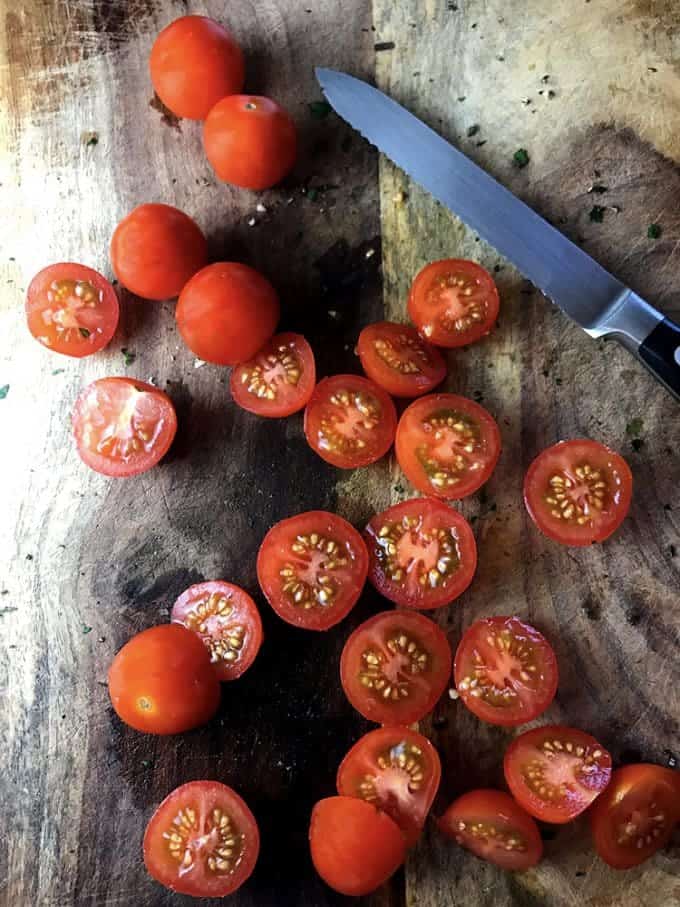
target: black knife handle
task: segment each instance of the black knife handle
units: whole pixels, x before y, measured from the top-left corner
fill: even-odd
[[[642,360],[651,371],[669,390],[680,401],[680,327],[668,318],[663,318],[645,339],[638,349],[638,354]]]

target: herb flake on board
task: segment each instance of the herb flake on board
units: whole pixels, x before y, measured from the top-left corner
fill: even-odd
[[[602,223],[604,219],[605,209],[603,206],[598,205],[594,205],[591,209],[589,213],[589,221],[597,223]]]
[[[124,362],[125,366],[128,366],[135,362],[136,357],[136,353],[132,351],[127,348],[122,348],[121,352],[124,358]]]
[[[90,330],[84,327],[79,327],[79,331],[82,337],[86,338],[86,339],[90,337]]]
[[[647,231],[647,238],[656,240],[661,237],[662,233],[662,227],[657,223],[653,223],[648,226]]]
[[[6,398],[8,394],[10,387],[9,383],[5,385],[0,387],[0,400],[2,400]]]
[[[331,105],[326,101],[318,100],[309,103],[308,108],[313,119],[322,120],[328,116],[332,109]]]
[[[474,124],[467,128],[466,133],[468,137],[472,137],[479,133],[480,129],[479,124]]]
[[[513,163],[516,168],[522,169],[528,165],[530,161],[530,157],[528,151],[524,148],[519,148],[513,155]]]
[[[643,424],[643,419],[639,417],[635,417],[628,422],[625,429],[626,433],[629,437],[639,437],[642,431],[644,423]]]

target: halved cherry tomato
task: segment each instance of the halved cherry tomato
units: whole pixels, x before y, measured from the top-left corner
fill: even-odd
[[[362,330],[358,338],[357,349],[363,370],[370,379],[396,397],[416,397],[432,391],[446,376],[446,363],[441,353],[423,339],[412,326],[384,321],[369,325]]]
[[[426,737],[405,727],[388,727],[374,730],[363,736],[349,751],[341,763],[337,776],[337,794],[361,798],[383,810],[395,821],[405,835],[407,846],[412,846],[418,839],[439,786],[441,775],[441,764],[436,750]]]
[[[109,693],[114,709],[123,722],[139,731],[161,735],[180,733],[201,725],[208,721],[216,711],[220,700],[220,685],[206,648],[196,634],[178,624],[157,625],[131,638],[116,655],[111,665],[108,676]]]
[[[451,675],[451,651],[446,636],[436,624],[422,614],[412,611],[388,611],[379,614],[361,624],[349,637],[343,649],[341,659],[341,679],[343,688],[351,704],[367,719],[388,726],[410,725],[430,712],[444,691]]]
[[[26,302],[26,313],[29,330],[35,339],[52,351],[74,357],[83,357],[99,351],[107,345],[115,334],[119,318],[119,304],[117,295],[111,283],[98,272],[83,265],[72,263],[59,263],[44,268],[32,280],[28,288]]]
[[[175,312],[178,328],[187,346],[201,359],[220,365],[232,365],[249,360],[270,340],[278,323],[280,312],[279,300],[275,289],[263,275],[246,265],[232,262],[220,262],[205,267],[188,282],[182,291]]]
[[[200,120],[205,119],[213,106],[225,96],[236,94],[242,90],[245,77],[244,55],[231,33],[224,27],[208,17],[192,15],[178,18],[160,32],[153,45],[149,61],[151,78],[154,88],[164,105],[179,117]]]
[[[206,155],[218,178],[223,181],[241,187],[253,190],[262,190],[273,186],[281,181],[293,167],[297,154],[297,134],[295,125],[289,114],[278,104],[269,98],[250,95],[232,95],[221,100],[210,110],[204,125],[203,138]]]
[[[596,441],[579,439],[558,443],[544,450],[531,464],[526,474],[524,486],[524,499],[529,515],[542,533],[555,541],[572,546],[585,546],[606,540],[620,525],[628,513],[632,494],[632,474],[625,460],[617,453]]]
[[[133,293],[145,299],[162,300],[177,297],[189,279],[207,263],[207,242],[199,227],[188,215],[176,208],[162,204],[143,204],[136,208],[118,224],[112,238],[110,253],[114,271],[121,284]]]
[[[466,260],[447,259],[430,263],[419,272],[411,287],[408,303],[408,314],[422,335],[433,345],[452,348],[466,345],[474,342],[490,332],[496,322],[499,310],[499,294],[493,279],[484,268],[474,262]]]
[[[349,469],[367,465],[378,460],[387,452],[394,440],[397,421],[396,409],[391,399],[383,389],[365,378],[353,375],[337,375],[323,379],[318,383],[305,410],[304,429],[308,443],[324,460],[338,467]]]
[[[504,775],[511,792],[521,807],[540,820],[556,824],[566,823],[584,811],[606,787],[611,777],[611,755],[593,737],[577,729],[560,726],[546,726],[526,731],[515,738],[506,751],[504,761]]]
[[[558,680],[557,660],[551,645],[541,633],[516,617],[489,617],[473,623],[463,636],[456,652],[454,662],[454,674],[456,687],[462,701],[480,719],[497,725],[514,726],[532,721],[548,708],[556,693]]]
[[[203,780],[186,783],[177,788],[164,799],[154,813],[146,828],[143,843],[144,862],[148,872],[157,881],[172,891],[197,897],[221,898],[234,892],[251,876],[258,858],[260,842],[258,824],[250,809],[233,789],[216,781]]]
[[[293,333],[277,334],[251,359],[238,365],[231,373],[230,386],[233,400],[244,409],[257,415],[274,418],[288,416],[305,407],[314,389],[316,378],[315,361],[311,347],[302,335]]]
[[[438,821],[438,827],[446,835],[482,859],[508,870],[525,870],[537,864],[542,857],[543,847],[538,827],[533,819],[505,792],[489,789],[477,789],[464,794],[452,803]]]
[[[224,581],[208,581],[191,586],[180,595],[173,607],[170,620],[183,625],[198,635],[208,650],[212,664],[220,680],[229,681],[238,678],[250,667],[258,653],[262,640],[262,625],[258,609],[252,598],[240,587]]]
[[[676,824],[680,823],[680,773],[654,764],[632,764],[613,771],[609,786],[596,801],[590,813],[591,826],[596,850],[601,858],[613,868],[624,869],[639,865],[669,842]]]
[[[469,399],[452,394],[432,394],[415,401],[402,414],[397,429],[395,447],[398,462],[406,477],[419,491],[446,499],[461,499],[475,492],[490,478],[500,455],[501,441],[498,425],[486,409]]]
[[[170,448],[177,429],[177,419],[172,401],[163,391],[142,381],[123,377],[111,377],[96,380],[83,389],[75,403],[72,415],[73,430],[79,456],[92,469],[107,476],[128,477],[142,473],[156,465]]]
[[[406,847],[401,830],[389,816],[372,805],[356,798],[340,796],[319,801],[312,811],[309,834],[311,855],[316,871],[331,888],[345,895],[358,896],[371,893],[386,881],[405,860]]]
[[[257,573],[259,582],[265,597],[279,616],[290,624],[312,630],[326,630],[341,621],[356,604],[365,583],[368,566],[368,556],[363,539],[354,527],[339,516],[323,511],[310,511],[283,520],[273,526],[262,541],[257,560]]]
[[[433,498],[416,498],[399,503],[372,517],[366,528],[365,535],[369,556],[369,580],[382,595],[398,605],[422,610],[436,608],[452,602],[466,590],[473,578],[477,563],[477,549],[472,529],[463,516],[442,502]]]

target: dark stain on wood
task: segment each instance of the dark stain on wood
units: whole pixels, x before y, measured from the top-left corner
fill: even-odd
[[[150,107],[160,113],[161,117],[161,122],[165,125],[181,133],[182,131],[182,120],[166,107],[158,95],[155,92],[153,97],[149,102]]]

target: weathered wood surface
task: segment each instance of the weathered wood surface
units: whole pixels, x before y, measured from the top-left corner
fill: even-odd
[[[483,615],[517,613],[536,623],[556,644],[561,674],[557,701],[545,717],[589,729],[611,749],[617,763],[642,759],[666,764],[680,749],[679,595],[680,433],[677,404],[623,350],[591,341],[524,282],[512,268],[389,163],[380,162],[385,294],[387,312],[401,318],[411,276],[428,260],[448,256],[473,257],[497,272],[503,300],[499,328],[488,341],[452,355],[449,387],[465,394],[482,393],[484,405],[499,418],[505,451],[483,497],[461,507],[476,523],[481,569],[462,602],[437,616],[455,645],[468,623]],[[377,82],[572,236],[605,265],[676,318],[680,312],[679,216],[680,176],[680,71],[677,67],[680,13],[678,3],[609,0],[562,2],[465,0],[438,2],[374,0],[377,41],[395,43],[394,51],[377,54]],[[652,903],[680,905],[680,851],[676,845],[637,870],[616,874],[594,858],[585,820],[559,830],[546,845],[546,859],[535,871],[504,875],[428,834],[406,866],[408,907],[508,907],[514,905],[637,907]],[[543,539],[531,526],[521,504],[522,473],[538,450],[560,439],[588,435],[620,449],[633,468],[637,490],[629,519],[611,541],[588,550],[568,550]],[[435,718],[433,736],[445,764],[440,804],[471,786],[502,781],[501,754],[510,734],[480,724],[459,705],[450,704]],[[625,427],[642,418],[641,448],[634,451]],[[520,171],[512,167],[513,152],[526,147],[532,162]],[[654,243],[645,236],[649,222],[662,224],[663,237]],[[606,206],[603,223],[590,222],[589,211],[595,204]],[[588,194],[594,182],[609,188],[605,194]],[[409,198],[401,205],[393,200],[402,190]]]

